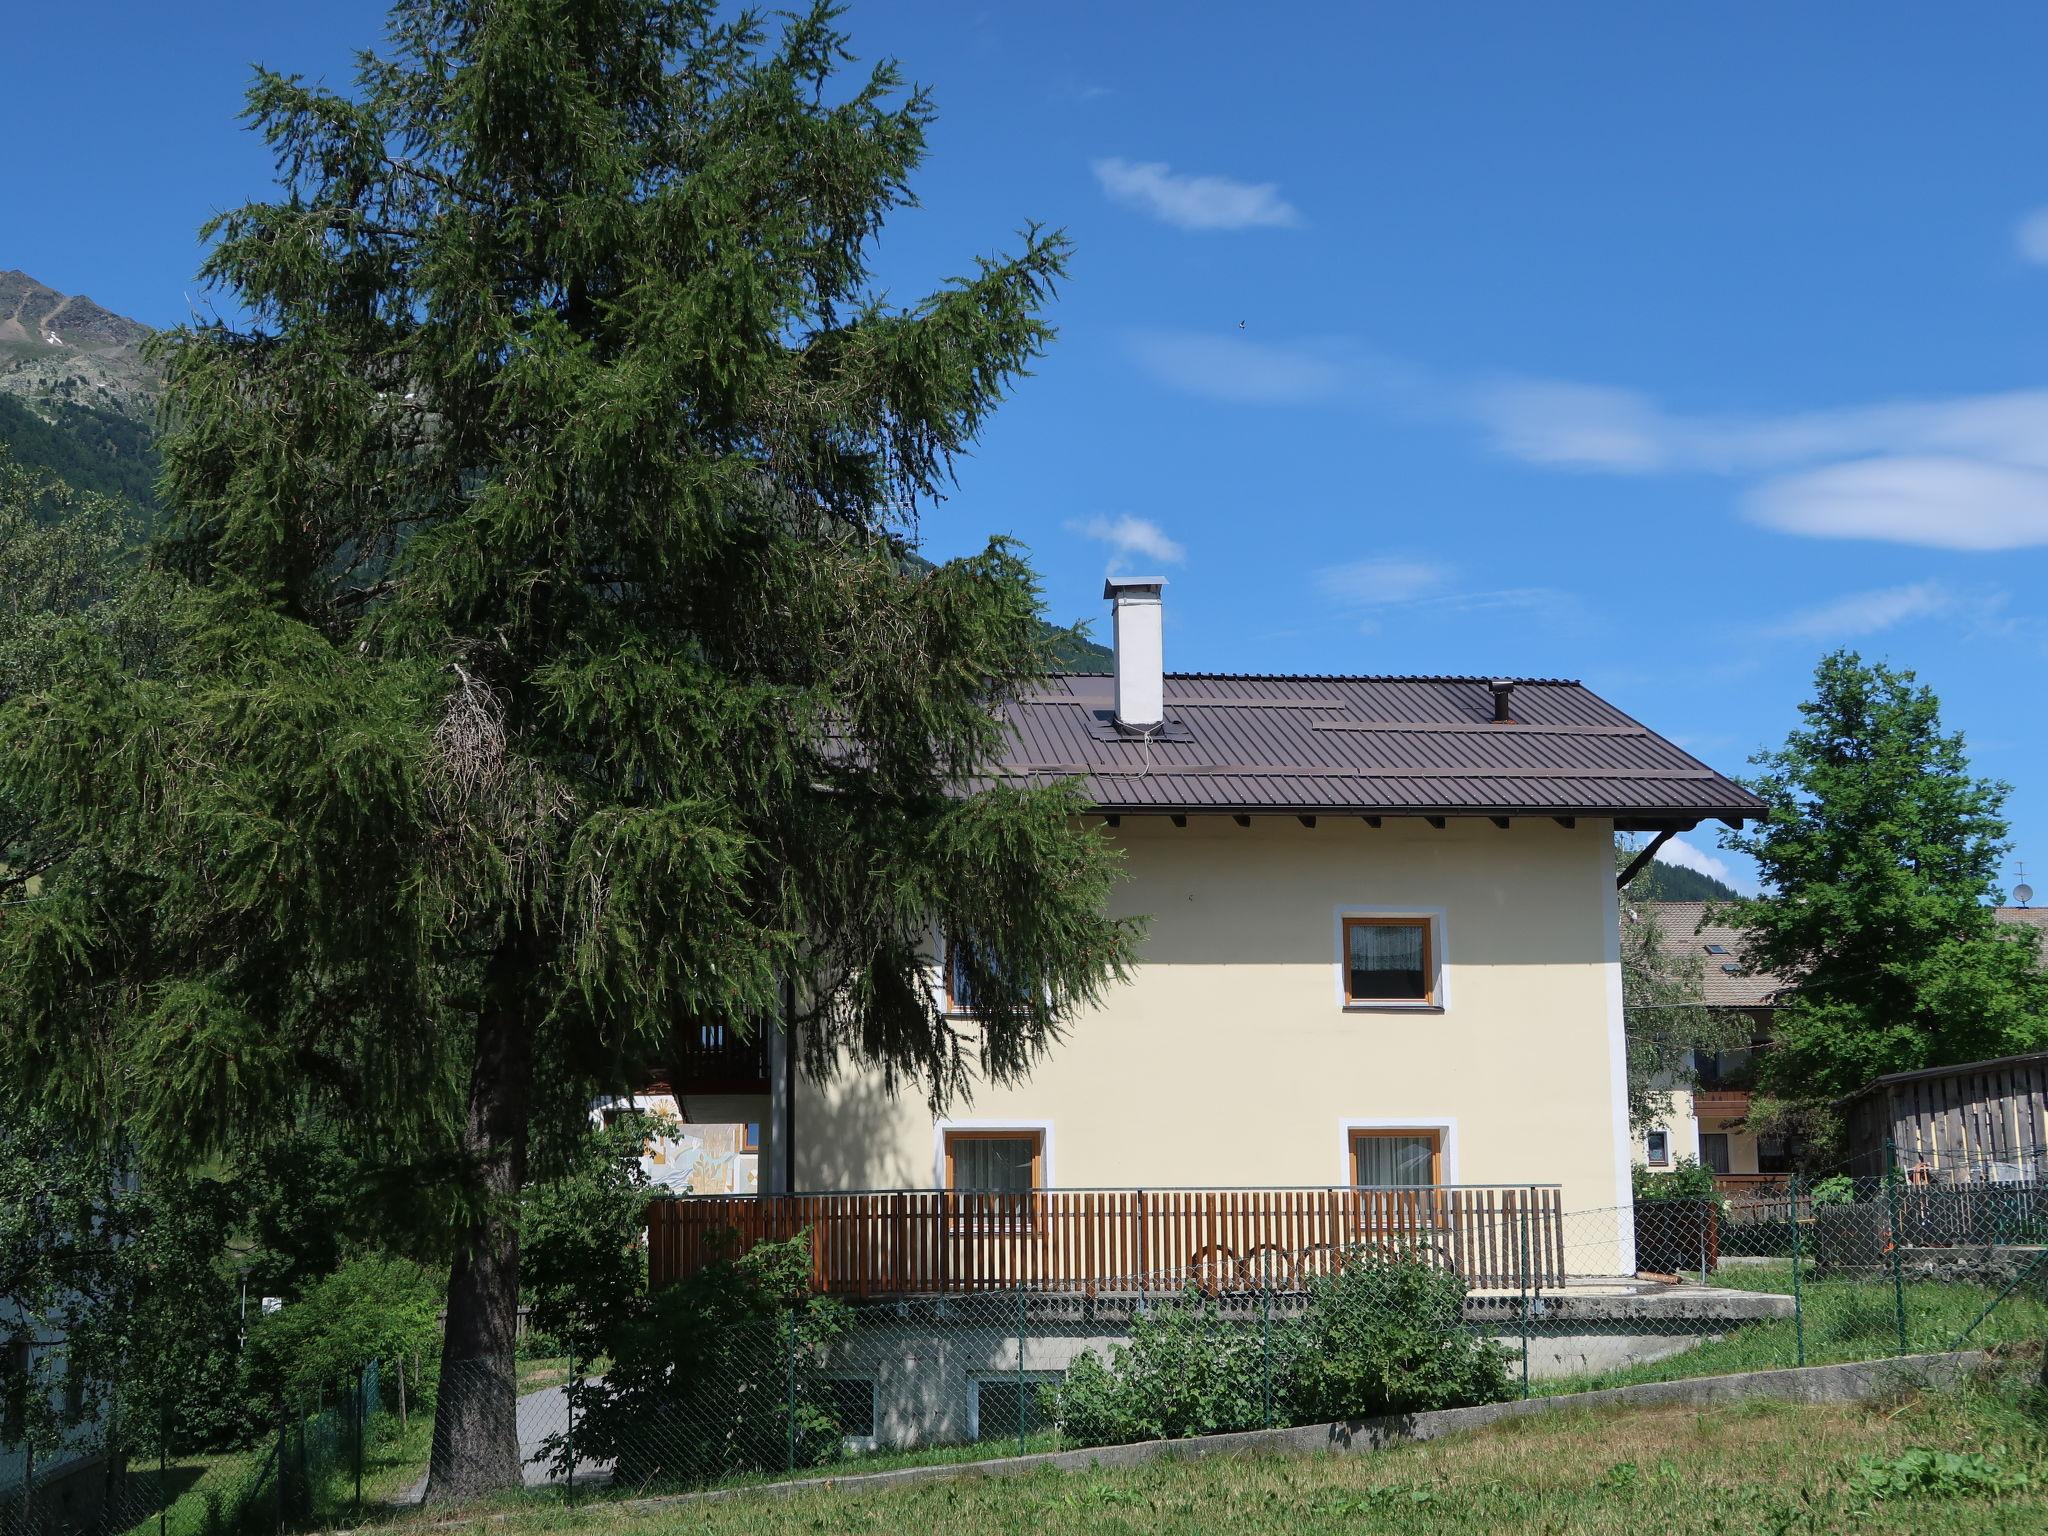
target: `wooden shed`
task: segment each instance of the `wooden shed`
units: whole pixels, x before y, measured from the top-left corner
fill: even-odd
[[[1895,1143],[1900,1168],[1909,1178],[1931,1182],[2005,1182],[2043,1177],[2048,1166],[2048,1052],[1880,1076],[1842,1103],[1851,1174],[1870,1177],[1884,1172],[1886,1139]]]

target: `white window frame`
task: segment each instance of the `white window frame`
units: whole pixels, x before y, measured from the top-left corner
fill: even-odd
[[[1000,1117],[963,1119],[945,1118],[935,1121],[933,1135],[933,1190],[944,1191],[948,1189],[946,1174],[946,1134],[950,1131],[989,1131],[1039,1135],[1041,1139],[1041,1190],[1057,1189],[1055,1172],[1054,1122],[1050,1119]]]
[[[1450,968],[1448,962],[1446,909],[1362,904],[1338,905],[1333,915],[1333,953],[1332,976],[1335,1002],[1341,1013],[1397,1013],[1444,1014],[1450,1009]],[[1352,1000],[1348,992],[1348,957],[1345,933],[1346,918],[1394,918],[1427,923],[1429,930],[1428,943],[1432,965],[1432,997],[1427,1000],[1378,999]]]
[[[1339,1166],[1342,1170],[1341,1185],[1346,1188],[1356,1188],[1352,1146],[1353,1131],[1434,1131],[1438,1134],[1441,1187],[1458,1185],[1461,1181],[1456,1116],[1419,1114],[1411,1115],[1340,1119],[1338,1123]]]
[[[1671,1152],[1671,1136],[1668,1130],[1650,1130],[1645,1137],[1645,1166],[1653,1169],[1670,1167],[1672,1163]],[[1661,1136],[1664,1143],[1664,1155],[1660,1160],[1655,1154],[1654,1141]]]
[[[1041,1385],[1058,1382],[1064,1379],[1065,1372],[1028,1369],[1020,1373],[1015,1371],[988,1371],[970,1375],[968,1401],[968,1443],[977,1443],[981,1440],[980,1427],[980,1395],[983,1384],[1014,1385],[1020,1382]]]

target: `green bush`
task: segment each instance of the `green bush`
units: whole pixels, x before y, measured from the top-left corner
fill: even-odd
[[[1818,1181],[1811,1186],[1810,1196],[1812,1204],[1819,1206],[1855,1204],[1859,1198],[1855,1179],[1845,1175],[1836,1175]]]
[[[1639,1163],[1632,1167],[1632,1184],[1634,1199],[1639,1202],[1653,1201],[1704,1200],[1722,1204],[1725,1197],[1716,1189],[1713,1171],[1689,1157],[1678,1157],[1669,1170],[1652,1170]]]
[[[1091,1352],[1076,1360],[1062,1383],[1048,1390],[1048,1412],[1063,1436],[1089,1444],[1180,1437],[1284,1423],[1350,1419],[1499,1400],[1509,1392],[1506,1351],[1465,1328],[1462,1317],[1466,1286],[1456,1273],[1424,1262],[1354,1251],[1338,1275],[1312,1281],[1307,1308],[1295,1317],[1268,1322],[1225,1318],[1216,1304],[1195,1293],[1136,1318],[1130,1343],[1114,1347],[1107,1362]]]
[[[1359,1418],[1496,1401],[1509,1393],[1506,1351],[1463,1326],[1466,1283],[1456,1272],[1423,1262],[1356,1257],[1334,1276],[1312,1280],[1310,1306],[1297,1327],[1288,1400],[1293,1417],[1302,1422]]]
[[[600,1324],[590,1344],[610,1361],[601,1377],[578,1379],[567,1388],[573,1412],[575,1460],[615,1461],[614,1481],[632,1487],[684,1487],[740,1473],[824,1464],[841,1455],[844,1437],[830,1410],[823,1364],[830,1346],[850,1330],[843,1304],[809,1294],[810,1246],[802,1236],[787,1242],[760,1245],[738,1260],[714,1262],[694,1276],[623,1304]],[[567,1472],[572,1449],[565,1432],[545,1441],[542,1454],[558,1471]]]
[[[1091,1351],[1074,1361],[1063,1382],[1047,1390],[1047,1412],[1063,1436],[1087,1443],[1113,1443],[1154,1438],[1174,1438],[1259,1427],[1268,1423],[1269,1368],[1283,1374],[1262,1348],[1260,1323],[1225,1320],[1214,1302],[1192,1289],[1182,1298],[1144,1311],[1134,1319],[1129,1343],[1114,1346],[1107,1364]],[[1285,1339],[1272,1354],[1286,1354]],[[1286,1333],[1294,1325],[1281,1324],[1277,1332]]]

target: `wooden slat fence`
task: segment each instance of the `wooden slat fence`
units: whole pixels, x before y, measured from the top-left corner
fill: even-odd
[[[781,1196],[693,1196],[656,1199],[648,1211],[650,1278],[656,1286],[687,1277],[718,1257],[735,1257],[760,1243],[809,1235],[814,1290],[840,1296],[943,1294],[1014,1288],[1070,1293],[1170,1290],[1192,1283],[1211,1291],[1295,1288],[1311,1276],[1332,1274],[1358,1248],[1418,1257],[1456,1269],[1475,1290],[1556,1287],[1564,1281],[1561,1194],[1554,1186],[1480,1188],[1110,1191],[1046,1190],[1020,1196],[931,1191]]]

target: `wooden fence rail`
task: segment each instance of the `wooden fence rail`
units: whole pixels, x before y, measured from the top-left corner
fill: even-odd
[[[1417,1257],[1455,1269],[1475,1290],[1555,1287],[1564,1281],[1561,1195],[1553,1186],[1410,1189],[1321,1189],[1230,1191],[1043,1191],[1014,1195],[927,1191],[835,1195],[674,1197],[652,1201],[648,1214],[650,1279],[657,1286],[688,1277],[718,1257],[735,1257],[760,1243],[809,1235],[813,1288],[820,1293],[856,1297],[955,1293],[1014,1288],[1073,1293],[1173,1290],[1191,1283],[1212,1291],[1297,1287],[1310,1276],[1332,1274],[1356,1248]]]

